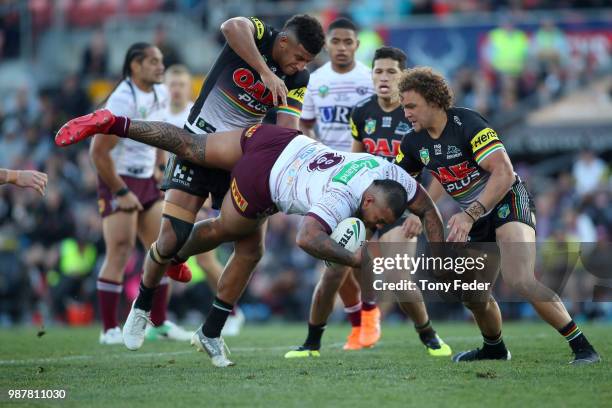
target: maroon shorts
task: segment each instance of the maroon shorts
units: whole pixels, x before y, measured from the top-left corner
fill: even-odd
[[[127,176],[120,176],[124,181],[129,190],[137,196],[145,211],[151,207],[163,197],[157,186],[157,182],[154,177],[146,178],[138,178]],[[98,205],[100,214],[103,218],[116,212],[116,203],[110,188],[98,177]]]
[[[230,189],[234,206],[238,212],[246,218],[257,219],[266,217],[278,211],[272,200],[269,185],[270,172],[274,164],[284,149],[297,135],[302,134],[299,130],[285,128],[274,125],[261,124],[252,126],[244,130],[241,137],[242,157],[234,167],[231,176]]]

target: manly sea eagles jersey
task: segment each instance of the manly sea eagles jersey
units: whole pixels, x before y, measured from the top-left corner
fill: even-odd
[[[391,179],[400,183],[407,191],[408,203],[414,199],[417,189],[417,182],[404,170],[382,158],[365,153],[351,153],[334,150],[323,144],[303,135],[298,135],[287,145],[275,163],[270,173],[269,183],[272,200],[280,211],[289,214],[310,215],[317,219],[329,233],[343,220],[356,214],[364,192],[376,179]]]
[[[351,128],[351,133],[354,139],[362,143],[367,152],[374,155],[383,157],[391,161],[397,156],[402,139],[410,131],[411,127],[405,118],[402,106],[390,112],[385,112],[379,105],[377,96],[374,95],[357,105],[352,112],[350,124]]]
[[[354,68],[350,72],[344,73],[338,73],[333,70],[330,62],[328,62],[312,73],[305,97],[302,115],[303,120],[316,120],[318,140],[334,149],[344,151],[350,151],[352,143],[349,123],[351,112],[355,105],[374,92],[370,69],[362,63],[357,61]]]
[[[165,84],[154,84],[151,93],[140,90],[129,78],[122,81],[108,98],[105,107],[117,116],[126,116],[133,119],[152,121],[166,121],[169,103],[169,92]],[[121,138],[111,151],[110,154],[118,174],[138,178],[150,178],[154,172],[156,160],[156,148],[127,138]]]
[[[261,122],[267,111],[273,107],[273,98],[271,93],[264,85],[257,71],[251,67],[226,43],[207,76],[197,99],[189,115],[186,127],[193,132],[198,134],[232,130],[244,128]],[[266,25],[257,18],[251,17],[250,21],[255,25],[254,39],[257,47],[270,69],[284,81],[288,90],[287,105],[277,107],[280,112],[300,117],[305,93],[309,78],[309,71],[304,70],[290,76],[285,75],[272,57],[272,49],[279,32],[275,29]]]
[[[497,134],[480,114],[469,109],[454,107],[447,110],[447,123],[439,139],[432,139],[424,128],[419,132],[410,131],[403,139],[395,162],[414,177],[425,167],[436,178],[459,205],[464,209],[477,199],[484,188],[491,174],[478,165],[495,151],[505,149]]]

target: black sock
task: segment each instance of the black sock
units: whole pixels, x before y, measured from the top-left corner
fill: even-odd
[[[303,347],[312,350],[319,350],[320,348],[322,335],[326,327],[326,323],[319,325],[313,325],[309,323],[308,326],[308,335],[306,340],[303,345]]]
[[[482,351],[489,354],[498,355],[504,355],[508,352],[504,343],[501,332],[495,336],[487,336],[482,333],[483,339],[483,346]]]
[[[227,303],[215,297],[213,304],[206,318],[206,320],[202,328],[202,331],[205,336],[211,338],[215,338],[220,337],[222,329],[226,321],[228,316],[233,309],[233,305]]]
[[[139,293],[135,303],[134,307],[145,311],[149,311],[152,309],[152,305],[153,297],[158,287],[152,288],[146,287],[141,279],[139,287]]]
[[[421,341],[424,345],[429,346],[433,342],[437,343],[436,332],[433,328],[430,319],[423,325],[419,326],[415,324],[415,329],[418,333]],[[439,343],[438,346],[439,348]]]
[[[585,348],[592,347],[587,339],[581,331],[572,319],[568,324],[561,329],[558,330],[561,335],[565,337],[574,353]]]

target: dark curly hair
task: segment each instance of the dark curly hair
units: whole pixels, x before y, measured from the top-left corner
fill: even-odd
[[[393,47],[388,46],[384,46],[376,49],[372,62],[372,68],[376,60],[381,59],[389,59],[397,61],[399,66],[400,70],[405,70],[406,66],[407,55],[400,49]]]
[[[453,102],[453,92],[443,76],[429,67],[415,67],[407,70],[403,73],[399,83],[399,91],[402,93],[412,90],[419,94],[424,98],[426,102],[436,105],[444,110],[448,110],[451,106]]]
[[[315,56],[320,52],[323,47],[325,39],[323,28],[318,20],[306,14],[302,14],[300,15],[295,15],[288,20],[283,27],[283,31],[288,31],[293,33],[296,37],[299,43],[311,54]]]
[[[387,205],[392,211],[396,219],[400,217],[404,212],[406,208],[407,198],[407,193],[402,184],[394,180],[388,179],[380,179],[378,180],[374,180],[372,184],[382,193]]]

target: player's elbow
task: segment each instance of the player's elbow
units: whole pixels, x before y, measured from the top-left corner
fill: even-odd
[[[307,252],[310,247],[309,246],[309,242],[310,240],[307,233],[302,229],[300,229],[297,234],[296,237],[296,243],[298,247]]]

